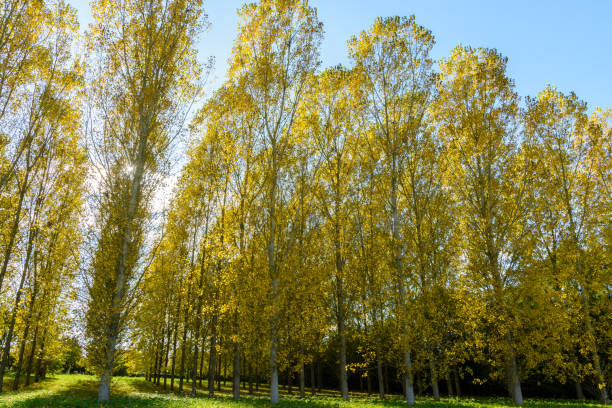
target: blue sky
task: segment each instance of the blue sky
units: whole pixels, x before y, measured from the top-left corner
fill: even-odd
[[[596,107],[612,107],[612,0],[571,1],[527,0],[500,1],[488,0],[310,0],[310,4],[317,8],[320,20],[324,23],[325,33],[321,51],[323,67],[348,62],[346,42],[350,36],[370,26],[376,16],[405,15],[415,14],[417,22],[431,30],[437,39],[432,56],[437,59],[448,56],[453,47],[459,44],[495,48],[509,58],[508,73],[515,81],[520,96],[534,96],[549,83],[563,92],[573,91],[588,104],[590,110]],[[202,35],[199,45],[200,56],[203,61],[209,56],[216,57],[216,68],[209,85],[215,87],[223,81],[238,20],[235,11],[245,2],[238,0],[205,0],[206,11],[212,24],[210,30]],[[88,0],[67,0],[77,8],[82,28],[85,29],[90,21]]]

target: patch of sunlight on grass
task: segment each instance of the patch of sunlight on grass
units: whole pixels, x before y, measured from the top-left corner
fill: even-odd
[[[231,389],[224,386],[214,399],[207,397],[206,386],[199,388],[196,397],[185,395],[191,391],[191,384],[186,384],[184,394],[180,395],[157,387],[141,378],[121,377],[114,378],[111,388],[111,401],[103,404],[97,403],[97,378],[86,375],[58,375],[18,391],[10,391],[0,394],[0,407],[13,408],[95,408],[224,408],[247,408],[270,407],[267,395],[267,388],[260,387],[258,394],[254,396],[246,396],[237,401],[231,399]],[[352,396],[351,401],[342,401],[333,391],[327,390],[323,396],[300,399],[295,394],[282,396],[279,408],[367,408],[382,408],[405,407],[404,401],[398,396],[392,396],[384,400],[362,395]],[[459,407],[496,408],[513,407],[509,398],[445,398],[438,402],[426,397],[417,398],[417,407]],[[524,407],[537,408],[562,407],[567,408],[594,407],[599,405],[592,401],[579,401],[540,399],[527,399]],[[7,381],[4,386],[11,388]]]

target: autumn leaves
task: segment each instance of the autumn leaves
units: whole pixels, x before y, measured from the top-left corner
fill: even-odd
[[[1,284],[5,327],[0,378],[12,355],[17,356],[16,369],[41,376],[65,324],[66,309],[75,297],[75,275],[88,305],[85,320],[88,368],[101,375],[99,400],[108,400],[113,369],[120,361],[164,387],[183,390],[188,381],[193,395],[207,376],[209,395],[214,395],[222,368],[233,376],[234,398],[241,397],[241,383],[269,379],[271,403],[279,402],[279,382],[297,379],[303,396],[308,382],[314,392],[317,369],[338,378],[338,389],[345,400],[357,382],[376,378],[381,398],[390,382],[402,387],[407,404],[414,404],[415,389],[426,387],[439,399],[441,380],[457,395],[462,381],[503,383],[516,404],[522,404],[521,383],[535,376],[592,387],[602,400],[608,399],[611,306],[609,296],[611,110],[597,110],[589,117],[585,103],[550,86],[523,104],[506,72],[507,59],[495,50],[458,46],[442,61],[432,61],[433,34],[410,17],[381,18],[347,42],[351,67],[320,68],[319,49],[324,29],[306,0],[264,0],[243,7],[226,81],[204,104],[189,126],[193,141],[166,213],[156,219],[151,201],[166,175],[175,138],[187,130],[184,120],[192,102],[201,96],[201,67],[196,60],[195,41],[206,22],[200,0],[93,2],[94,23],[87,32],[87,68],[72,54],[70,34],[77,30],[73,11],[66,5],[8,1],[0,27],[0,95],[3,132],[0,147]],[[87,196],[84,189],[87,166],[92,180]],[[26,28],[38,24],[46,37]]]
[[[377,375],[383,397],[383,365],[395,367],[408,404],[414,404],[414,383],[426,379],[437,399],[440,395],[438,383],[444,379],[450,391],[459,386],[459,377],[502,382],[517,405],[523,404],[521,381],[538,372],[554,381],[594,382],[602,399],[607,399],[601,343],[610,344],[604,329],[608,275],[592,255],[605,249],[609,183],[610,113],[586,117],[583,104],[550,88],[523,107],[506,70],[507,59],[494,50],[459,46],[436,65],[429,54],[434,43],[433,34],[410,18],[382,18],[348,42],[352,66],[319,70],[318,48],[322,33],[315,11],[302,1],[263,1],[244,7],[227,80],[202,109],[192,129],[196,137],[170,213],[164,258],[157,256],[145,290],[157,301],[142,304],[142,356],[167,355],[172,338],[183,336],[182,349],[172,344],[170,359],[144,359],[144,368],[155,382],[171,363],[191,364],[192,385],[207,372],[211,382],[220,374],[220,356],[233,359],[234,397],[239,398],[241,377],[247,374],[249,382],[269,374],[271,403],[278,402],[279,372],[297,376],[304,396],[307,367],[313,371],[327,349],[336,354],[341,397],[349,399],[349,368],[365,379]],[[589,347],[576,355],[577,327],[586,328]],[[549,372],[551,361],[563,361],[561,369]],[[538,345],[529,338],[556,338]],[[474,372],[474,364],[487,364],[487,370]],[[358,357],[349,347],[359,338]]]

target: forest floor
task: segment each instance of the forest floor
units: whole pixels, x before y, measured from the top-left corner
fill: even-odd
[[[263,394],[265,390],[260,388],[258,396],[246,396],[238,401],[231,400],[230,383],[223,387],[215,398],[207,398],[205,388],[199,388],[197,397],[178,395],[158,388],[143,378],[123,377],[114,378],[111,389],[111,402],[103,404],[97,403],[97,378],[86,375],[57,375],[18,391],[6,391],[0,395],[0,407],[23,408],[53,408],[58,407],[69,408],[91,408],[96,407],[113,408],[202,408],[223,407],[234,408],[269,407],[268,397]],[[326,408],[330,407],[345,408],[381,408],[406,407],[400,396],[392,396],[384,400],[353,394],[350,402],[343,401],[331,392],[327,392],[328,396],[310,397],[299,399],[294,390],[293,396],[282,392],[280,407],[288,407],[299,408],[303,407]],[[420,407],[488,407],[493,408],[512,407],[511,401],[506,398],[444,398],[439,402],[435,402],[432,398],[417,398],[416,405]],[[598,406],[597,402],[542,399],[526,399],[524,407],[593,407]],[[5,378],[5,388],[10,388],[12,378]]]

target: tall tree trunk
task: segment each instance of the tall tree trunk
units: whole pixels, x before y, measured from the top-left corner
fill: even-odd
[[[253,394],[253,367],[250,360],[249,359],[248,366],[248,394],[251,395]]]
[[[195,315],[195,326],[193,331],[194,337],[194,351],[192,367],[192,396],[196,396],[196,388],[198,360],[198,354],[199,338],[201,334],[202,310],[203,298],[204,292],[203,288],[204,282],[204,277],[207,264],[205,261],[207,258],[206,249],[207,245],[202,245],[202,251],[200,259],[200,271],[198,287],[197,305]],[[221,213],[221,229],[223,232],[223,227],[225,210],[223,206]],[[208,228],[209,218],[207,214],[205,225],[205,234],[208,234]],[[224,235],[222,232],[220,242],[221,246],[223,246],[224,238],[223,240]],[[224,204],[225,202],[225,197],[226,193],[224,191]]]
[[[166,343],[165,353],[164,370],[163,377],[164,375],[163,386],[164,391],[167,387],[167,371],[169,359],[170,343],[172,335],[172,331],[169,327],[168,334],[168,335]]]
[[[278,366],[277,361],[278,333],[278,282],[275,277],[272,281],[272,301],[274,305],[271,332],[270,357],[270,400],[271,404],[277,404],[279,400]],[[273,247],[271,251],[275,251]]]
[[[398,177],[396,167],[396,160],[393,156],[392,165],[393,165],[391,179],[391,202],[393,254],[399,287],[400,306],[403,314],[405,309],[405,294],[402,258],[402,252],[400,247],[399,224],[399,214],[397,200]],[[414,405],[415,401],[413,385],[411,355],[408,344],[403,344],[403,350],[404,392],[407,405]],[[406,319],[401,316],[401,324],[404,336],[407,338],[407,325]],[[406,338],[402,341],[407,342]]]
[[[338,155],[336,159],[334,194],[334,216],[333,220],[334,230],[334,246],[336,293],[337,311],[336,309],[337,326],[337,330],[340,341],[339,358],[339,378],[341,395],[344,401],[349,400],[348,385],[348,381],[346,367],[346,351],[345,314],[345,299],[343,282],[344,278],[344,259],[342,255],[342,241],[341,234],[342,222],[340,215],[342,210],[341,205],[341,159]]]
[[[158,363],[157,367],[156,380],[156,384],[157,386],[161,386],[163,382],[162,380],[163,378],[163,367],[165,351],[165,335],[166,331],[164,330],[161,335],[160,342],[158,346],[159,348]]]
[[[42,373],[43,365],[43,361],[45,357],[45,350],[46,340],[48,332],[46,328],[46,326],[44,330],[43,329],[43,334],[41,344],[40,351],[37,358],[35,370],[35,376],[34,381],[35,383],[39,381],[41,377]]]
[[[5,248],[3,262],[0,271],[0,292],[2,288],[3,281],[7,271],[9,262],[11,257],[18,231],[23,203],[27,190],[29,174],[28,170],[25,175],[23,183],[20,187],[19,195],[19,199],[15,213],[9,237],[9,241]],[[28,158],[30,153],[28,151]]]
[[[217,351],[216,353],[217,330],[218,314],[215,306],[215,309],[213,313],[212,324],[212,330],[210,346],[209,362],[208,375],[208,391],[210,397],[214,396],[214,387],[215,377],[216,361]]]
[[[518,367],[514,350],[511,333],[509,331],[506,335],[506,339],[508,343],[509,347],[509,370],[511,382],[512,397],[515,404],[519,406],[523,406],[523,399],[520,381],[518,371]]]
[[[195,397],[197,392],[196,385],[197,378],[198,356],[198,344],[199,338],[198,340],[199,335],[196,334],[193,343],[193,351],[191,376],[192,384],[191,395]],[[196,330],[194,330],[195,333],[199,332],[199,324],[196,324]],[[198,312],[195,320],[199,321],[201,317],[200,317]]]
[[[205,270],[205,251],[203,248],[201,257],[200,274],[198,288],[198,293],[197,304],[194,318],[193,339],[193,351],[191,375],[192,384],[191,391],[191,395],[195,397],[197,393],[197,376],[199,344],[199,340],[201,329],[201,324],[202,318],[201,314],[203,299],[203,281]],[[205,245],[203,245],[204,249]]]
[[[177,343],[179,322],[180,318],[181,304],[182,297],[179,293],[177,304],[176,314],[174,326],[173,330],[172,353],[171,377],[170,384],[170,388],[173,392],[174,388],[175,370],[176,365],[176,361]]]
[[[112,298],[110,319],[107,325],[107,329],[108,337],[106,343],[104,364],[99,386],[98,401],[103,402],[108,401],[110,397],[110,386],[115,359],[115,350],[121,327],[121,310],[126,288],[126,269],[131,245],[132,225],[140,199],[141,183],[144,172],[145,148],[146,148],[149,131],[148,126],[144,126],[144,118],[141,119],[138,142],[138,153],[136,159],[136,164],[132,181],[129,204],[126,213],[126,221],[121,238],[121,253],[116,271],[116,287]]]
[[[160,338],[158,362],[157,368],[156,381],[156,385],[160,386],[162,383],[163,361],[164,353],[165,332],[166,331],[162,332],[162,337]]]
[[[454,373],[455,388],[457,396],[458,397],[462,396],[461,395],[460,380],[458,372],[458,368],[455,368]]]
[[[30,229],[27,252],[18,289],[16,293],[15,300],[12,311],[8,331],[6,335],[2,358],[0,365],[0,392],[2,392],[3,382],[5,371],[8,363],[8,359],[10,354],[10,350],[17,314],[20,306],[20,302],[23,290],[24,283],[28,272],[34,237],[34,229]]]
[[[384,377],[385,391],[388,395],[389,391],[390,383],[389,378],[388,365],[384,367]]]
[[[382,353],[380,350],[380,346],[378,346],[377,359],[377,373],[378,383],[379,397],[382,399],[386,398],[385,397],[384,387],[383,366],[382,357]]]
[[[39,327],[38,322],[36,322],[34,333],[29,355],[27,364],[26,365],[26,375],[25,384],[27,387],[30,383],[30,377],[35,353],[37,344],[37,338]]]
[[[404,383],[405,395],[406,401],[408,405],[414,405],[415,401],[414,394],[412,373],[411,360],[411,353],[408,351],[404,351],[404,368],[408,371],[404,375]]]
[[[347,349],[346,344],[345,321],[344,300],[342,282],[339,278],[338,287],[339,285],[338,302],[338,331],[340,339],[340,354],[339,363],[340,383],[341,393],[343,400],[349,400],[348,387],[348,381],[346,367],[346,355]]]
[[[311,391],[311,395],[315,396],[315,369],[314,358],[312,363],[311,361],[310,368],[310,381]]]
[[[235,341],[234,344],[233,368],[233,399],[240,399],[240,378],[241,358],[240,343],[237,341]]]
[[[304,362],[302,357],[302,361],[300,365],[299,376],[299,380],[300,398],[305,398],[305,367]]]
[[[228,357],[227,355],[223,355],[223,386],[226,386],[227,378],[228,361]]]
[[[371,396],[372,394],[372,383],[371,378],[373,374],[373,370],[369,368],[368,369],[366,381],[367,387],[367,392],[368,396]]]
[[[158,373],[158,377],[157,384],[160,385],[162,384],[162,378],[164,370],[165,370],[164,363],[165,350],[167,349],[166,338],[165,334],[166,336],[167,331],[165,326],[164,324],[164,329],[162,332],[160,352],[159,361]]]
[[[18,390],[20,381],[21,371],[26,344],[29,328],[29,321],[25,327],[22,342],[21,340],[20,345],[17,363],[15,369],[15,376],[12,389],[14,390]]]
[[[575,382],[576,395],[577,399],[584,400],[585,398],[585,396],[583,390],[582,383],[578,381]]]
[[[321,362],[319,361],[317,365],[317,383],[318,393],[321,393],[322,386],[323,382],[322,377],[322,371]]]
[[[431,381],[433,396],[435,401],[440,401],[440,395],[438,383],[437,372],[433,358],[430,358],[430,363],[429,361],[430,369]]]
[[[160,353],[159,346],[159,342],[158,340],[155,344],[155,349],[154,360],[152,370],[152,381],[154,385],[157,385],[159,358]]]
[[[272,139],[271,148],[271,157],[272,161],[270,169],[271,173],[271,178],[270,190],[267,204],[268,208],[268,221],[269,225],[268,238],[266,253],[268,264],[268,271],[271,282],[271,295],[272,311],[270,333],[270,400],[271,404],[277,404],[279,401],[278,374],[278,328],[280,316],[279,313],[279,294],[276,256],[277,258],[276,237],[276,190],[278,186],[278,172],[277,153],[275,139]]]
[[[598,379],[598,386],[600,393],[600,400],[602,404],[606,405],[610,402],[607,390],[607,386],[605,382],[605,377],[601,369],[600,360],[598,352],[594,352],[594,364],[596,372]]]
[[[13,386],[13,390],[17,390],[19,387],[19,380],[20,380],[22,364],[25,351],[26,342],[28,338],[29,330],[33,314],[34,314],[34,304],[36,299],[38,288],[38,283],[35,278],[34,286],[30,300],[28,309],[29,309],[28,315],[25,326],[23,336],[21,343],[17,364],[15,370],[15,377]]]
[[[218,362],[217,371],[219,374],[217,377],[217,391],[221,392],[221,380],[222,374],[221,376],[222,368],[222,360],[221,355],[218,359]]]
[[[204,375],[203,371],[204,367],[205,355],[204,351],[205,347],[206,340],[206,336],[202,336],[201,350],[203,351],[199,354],[201,354],[198,381],[200,389],[203,385],[203,379]]]
[[[40,360],[42,361],[41,372],[41,379],[46,379],[46,375],[48,366],[48,361],[46,360]]]
[[[451,384],[450,372],[448,369],[446,372],[445,381],[447,385],[447,392],[449,397],[452,397],[453,395],[452,382]]]
[[[189,313],[189,304],[186,302],[184,314],[183,325],[183,331],[181,347],[180,375],[179,382],[179,392],[182,392],[184,383],[185,376],[185,372],[186,354],[188,326],[189,320],[188,321]],[[191,285],[189,285],[188,294],[191,295]]]

